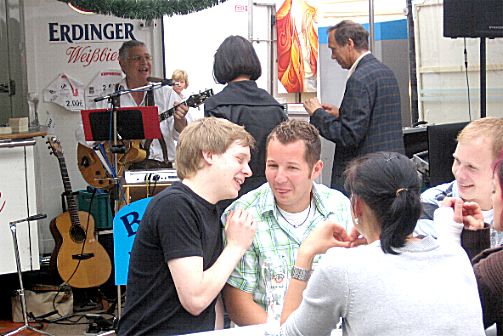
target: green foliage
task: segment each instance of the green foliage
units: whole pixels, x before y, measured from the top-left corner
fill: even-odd
[[[165,15],[169,16],[186,14],[203,10],[210,7],[217,5],[227,0],[57,0],[66,3],[70,2],[75,6],[83,10],[105,15],[111,15],[124,18],[148,20],[160,18]]]

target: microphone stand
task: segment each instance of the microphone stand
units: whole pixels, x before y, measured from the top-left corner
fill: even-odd
[[[148,91],[152,90],[157,89],[163,86],[169,85],[168,83],[158,82],[154,82],[143,86],[132,89],[120,89],[108,95],[103,96],[95,98],[94,97],[94,102],[98,102],[104,100],[109,100],[109,101],[113,98],[119,97],[125,94],[133,92],[139,92]]]
[[[9,226],[12,234],[15,257],[16,261],[16,265],[18,276],[20,288],[18,291],[21,303],[24,324],[20,327],[8,333],[4,334],[4,336],[8,336],[17,334],[26,329],[30,330],[36,333],[44,335],[55,336],[47,332],[40,330],[29,325],[28,321],[27,308],[24,285],[23,283],[19,250],[16,233],[17,229],[16,224],[23,222],[37,220],[42,219],[48,216],[45,214],[37,214],[24,219],[13,221],[9,223]]]
[[[119,188],[120,180],[118,176],[118,153],[125,153],[126,149],[122,146],[118,146],[117,117],[117,110],[120,101],[120,97],[125,94],[135,92],[140,92],[154,90],[169,84],[161,82],[154,82],[140,87],[124,90],[125,89],[120,89],[108,95],[95,98],[93,102],[98,102],[104,100],[108,100],[111,106],[112,124],[112,142],[111,151],[113,154],[114,167],[113,165],[112,170],[114,189],[114,214],[119,210]]]
[[[118,172],[118,153],[120,152],[125,153],[126,150],[123,145],[120,149],[118,143],[117,120],[117,107],[119,104],[121,96],[128,93],[148,91],[157,89],[170,84],[166,82],[153,82],[146,85],[132,89],[120,89],[108,95],[95,98],[94,101],[97,102],[107,99],[111,105],[112,121],[113,144],[111,147],[114,159],[114,167],[112,167],[114,188],[113,186],[114,216],[119,210],[120,206],[119,202],[120,188],[120,178],[117,176]],[[122,311],[121,302],[121,290],[120,285],[117,288],[117,297],[118,319],[120,319]]]

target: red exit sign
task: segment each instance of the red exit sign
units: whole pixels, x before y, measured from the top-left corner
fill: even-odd
[[[235,5],[235,12],[246,12],[247,10],[247,5]]]

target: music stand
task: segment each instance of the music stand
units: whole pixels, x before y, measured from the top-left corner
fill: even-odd
[[[16,232],[17,230],[16,224],[27,221],[39,220],[48,217],[44,214],[37,214],[39,215],[34,215],[27,218],[11,222],[9,224],[12,235],[14,246],[15,257],[16,261],[16,265],[19,281],[20,288],[18,292],[21,299],[21,304],[23,316],[24,324],[20,327],[3,335],[6,336],[14,335],[22,331],[27,329],[32,331],[44,335],[55,336],[47,332],[40,330],[29,325],[28,321],[27,312],[27,307],[25,295],[25,291],[23,283],[20,258]]]
[[[113,166],[108,162],[102,164],[107,164],[112,171],[112,176],[113,182],[116,186],[115,191],[116,198],[119,194],[118,181],[118,166],[117,153],[125,153],[125,146],[119,146],[117,140],[119,137],[124,140],[132,140],[155,139],[161,138],[160,121],[158,113],[158,108],[155,106],[147,106],[143,107],[130,107],[106,109],[81,110],[84,134],[86,141],[109,141],[113,144],[109,147],[114,155]],[[116,213],[118,209],[118,203],[113,208]]]
[[[157,106],[146,106],[142,107],[132,107],[116,108],[117,114],[117,133],[123,140],[130,140],[157,139],[161,137],[160,123],[159,119]],[[112,111],[108,109],[94,109],[92,110],[81,110],[85,139],[87,141],[113,141],[112,116]]]

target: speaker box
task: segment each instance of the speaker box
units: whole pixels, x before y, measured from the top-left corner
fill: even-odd
[[[444,28],[443,36],[455,38],[460,37],[485,37],[492,38],[503,37],[503,0],[443,0]]]

